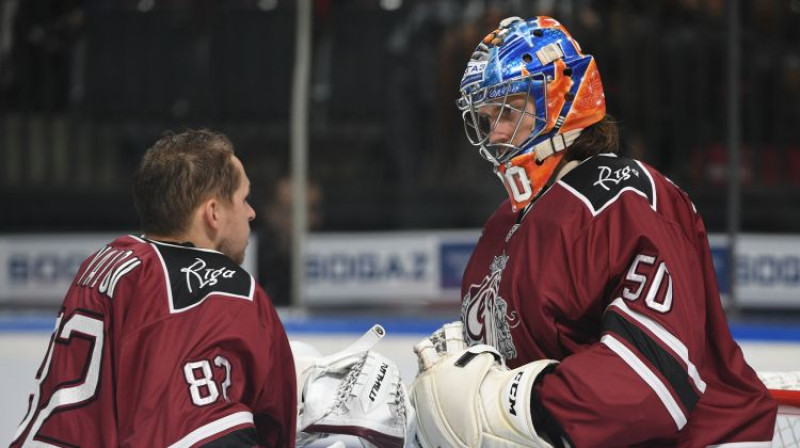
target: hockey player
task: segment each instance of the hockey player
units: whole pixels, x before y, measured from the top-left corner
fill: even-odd
[[[270,300],[251,276],[240,267],[255,213],[248,202],[249,180],[227,137],[210,131],[188,131],[164,136],[145,155],[134,178],[134,197],[144,236],[123,236],[107,244],[83,263],[64,300],[45,359],[36,376],[37,388],[31,396],[29,408],[10,446],[155,447],[215,447],[294,447],[296,412],[295,371],[290,347],[284,329]]]
[[[704,224],[686,194],[656,170],[642,162],[619,156],[617,126],[605,113],[604,93],[596,63],[557,21],[544,16],[526,20],[514,17],[506,19],[477,46],[462,78],[459,104],[470,141],[493,167],[510,195],[486,224],[462,279],[462,330],[450,325],[416,347],[422,368],[411,390],[417,413],[418,439],[424,447],[512,447],[551,446],[604,447],[770,447],[777,407],[731,337],[721,305]]]
[[[250,182],[227,137],[219,133],[203,130],[166,135],[147,151],[134,177],[134,200],[145,235],[124,236],[104,246],[83,263],[65,299],[26,414],[10,446],[155,447],[293,447],[297,439],[302,445],[336,433],[358,438],[366,446],[403,447],[413,415],[396,363],[370,349],[386,333],[377,325],[347,349],[325,357],[310,350],[308,345],[296,341],[298,366],[283,327],[269,298],[241,265],[255,213],[248,201]]]

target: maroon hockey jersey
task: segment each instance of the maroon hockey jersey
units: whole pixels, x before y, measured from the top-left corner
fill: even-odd
[[[29,409],[13,439],[12,448],[38,442],[53,446],[109,447],[192,447],[248,432],[260,445],[272,447],[294,447],[296,408],[296,396],[293,360],[285,331],[270,300],[251,276],[223,254],[212,250],[160,243],[129,236],[116,239],[84,262],[66,296],[46,357],[37,374],[38,389],[31,395]]]
[[[777,407],[731,337],[721,305],[704,224],[685,193],[652,168],[640,162],[611,155],[599,155],[585,161],[564,176],[526,210],[514,214],[506,201],[490,218],[465,271],[462,288],[462,317],[469,342],[494,344],[512,368],[546,357],[562,362],[536,386],[535,394],[577,447],[667,446],[696,447],[749,441],[748,447],[767,447],[772,437]]]

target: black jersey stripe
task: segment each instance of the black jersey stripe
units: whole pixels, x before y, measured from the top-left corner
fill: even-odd
[[[685,368],[673,355],[663,348],[651,337],[641,329],[617,313],[609,310],[605,314],[603,324],[605,330],[628,342],[632,346],[660,372],[667,380],[689,414],[693,410],[700,397],[696,390],[692,387],[690,378]]]
[[[237,430],[219,438],[202,445],[202,448],[250,448],[258,445],[257,434],[255,428],[249,427],[243,429]]]

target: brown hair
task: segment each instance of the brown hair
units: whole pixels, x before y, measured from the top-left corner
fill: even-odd
[[[564,157],[565,162],[574,160],[581,161],[600,153],[618,153],[620,149],[619,131],[618,125],[613,116],[606,114],[600,121],[585,128],[580,135],[575,141],[567,150]]]
[[[232,143],[224,134],[204,129],[200,130],[189,130],[179,133],[167,132],[146,152],[134,175],[133,184],[134,203],[144,232],[159,235],[175,235],[188,229],[194,210],[204,201],[213,197],[229,201],[240,184],[241,176],[232,161],[234,153]]]

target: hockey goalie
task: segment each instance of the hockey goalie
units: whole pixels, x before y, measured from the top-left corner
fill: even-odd
[[[778,408],[730,335],[720,298],[703,220],[686,193],[650,165],[621,155],[617,121],[606,114],[605,96],[597,63],[557,20],[542,16],[525,20],[516,16],[504,20],[475,47],[461,80],[458,104],[469,140],[503,183],[509,196],[488,220],[462,277],[461,330],[446,329],[417,347],[422,370],[410,390],[417,414],[417,437],[424,448],[577,446],[581,448],[622,447],[769,447]],[[622,64],[637,63],[622,54]]]

